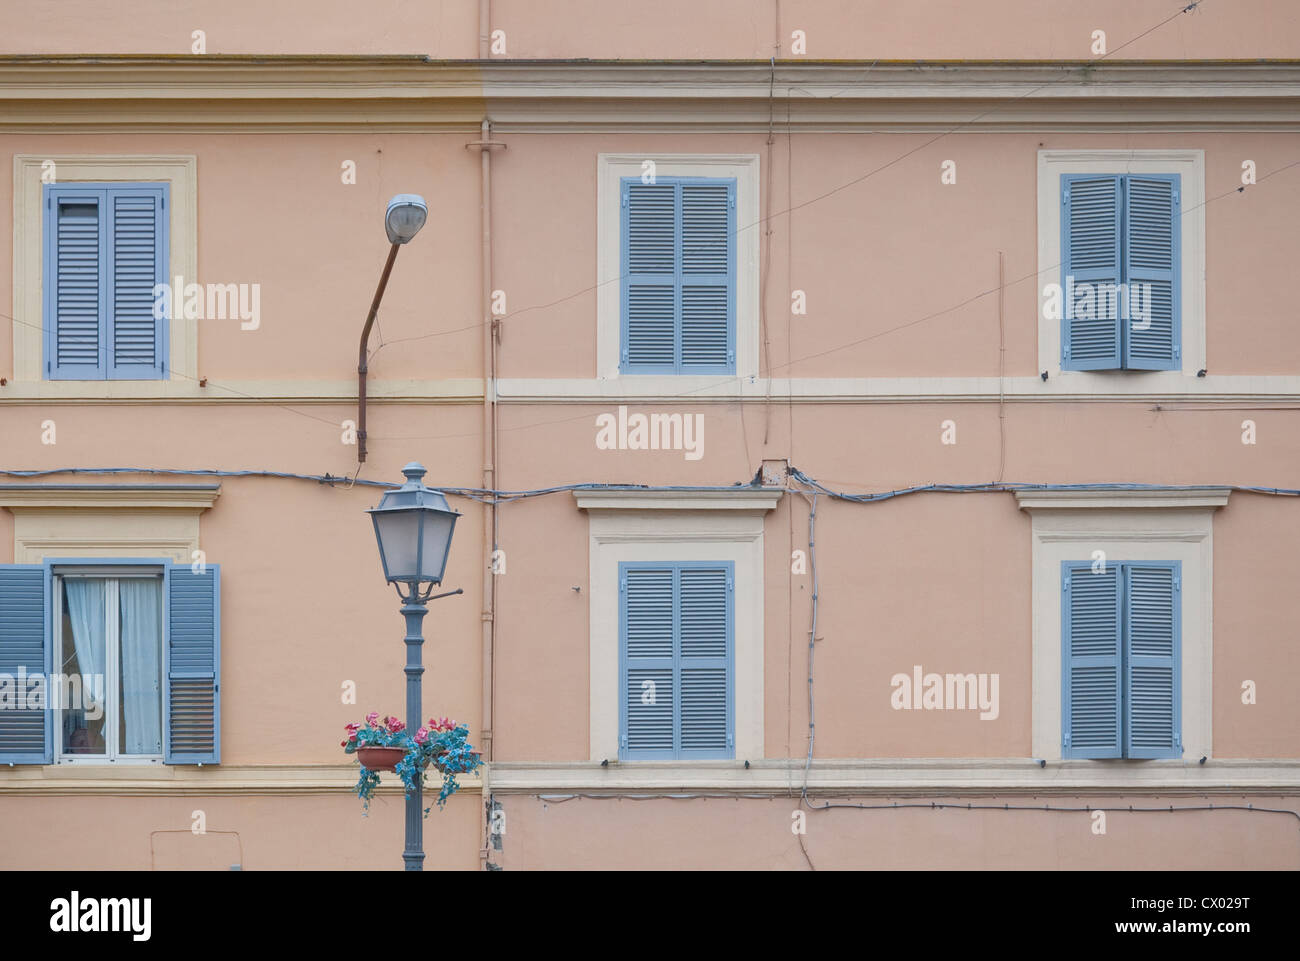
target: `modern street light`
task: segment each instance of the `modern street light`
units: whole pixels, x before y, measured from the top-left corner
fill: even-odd
[[[422,624],[429,600],[462,593],[461,589],[436,595],[431,592],[442,582],[456,519],[460,514],[451,509],[444,495],[425,486],[422,481],[427,469],[413,461],[402,469],[407,483],[384,493],[378,506],[369,510],[374,527],[386,580],[394,585],[403,604],[400,610],[406,622],[407,661],[406,665],[407,731],[414,732],[422,725]],[[418,783],[406,801],[405,844],[403,858],[406,871],[421,871],[425,857],[422,839],[423,810],[422,789]]]
[[[391,247],[361,335],[358,366],[358,415],[357,426],[358,464],[366,461],[366,413],[368,358],[368,341],[399,247],[409,242],[420,231],[427,219],[427,205],[421,196],[414,194],[398,194],[389,201],[385,217],[385,228]]]

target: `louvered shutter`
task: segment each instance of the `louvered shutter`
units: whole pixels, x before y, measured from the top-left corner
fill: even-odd
[[[732,574],[729,566],[683,567],[678,571],[679,615],[680,713],[679,756],[685,758],[701,757],[720,758],[733,756],[731,685],[730,669],[732,638]]]
[[[49,624],[49,580],[46,569],[40,565],[0,565],[0,674],[7,675],[8,693],[0,697],[12,698],[0,710],[0,763],[48,764],[52,762],[53,726],[48,706],[48,680],[52,671],[52,660]],[[30,686],[19,687],[19,674],[38,675],[45,679],[43,705],[35,709],[28,707],[35,690]],[[16,699],[22,695],[23,705],[20,710]]]
[[[106,316],[108,375],[110,379],[160,379],[165,373],[166,318],[154,318],[154,285],[166,282],[166,222],[164,214],[165,187],[159,186],[142,187],[123,185],[108,189],[109,225],[109,295]]]
[[[190,565],[171,565],[167,571],[167,634],[164,645],[165,697],[165,762],[178,764],[195,763],[218,763],[220,759],[220,720],[219,697],[220,665],[220,566],[210,564],[197,574]]]
[[[735,226],[736,180],[725,178],[660,178],[651,185],[626,177],[621,183],[622,223],[621,370],[636,373],[729,373],[735,368]]]
[[[1142,316],[1127,317],[1124,366],[1132,369],[1173,370],[1181,368],[1180,279],[1179,275],[1181,222],[1179,175],[1130,176],[1126,177],[1125,274],[1129,302]]]
[[[1125,756],[1132,758],[1173,758],[1182,757],[1180,705],[1180,565],[1176,562],[1136,562],[1124,564],[1127,664],[1125,683]]]
[[[46,369],[49,379],[93,380],[105,378],[107,345],[104,336],[104,317],[109,282],[105,268],[108,244],[104,194],[100,189],[45,187],[45,227],[44,300]]]
[[[733,271],[735,182],[730,180],[711,183],[688,182],[680,185],[681,226],[680,359],[682,372],[718,372],[730,370],[734,359],[733,335],[734,295]]]
[[[1062,370],[1097,370],[1118,368],[1121,364],[1121,328],[1118,291],[1122,276],[1121,241],[1122,194],[1120,176],[1062,175],[1062,282],[1063,298],[1062,343],[1063,347]]]
[[[643,184],[633,179],[624,179],[622,189],[623,218],[622,259],[622,369],[643,372],[672,372],[676,361],[678,220],[677,215],[677,187],[670,183]]]
[[[622,698],[620,747],[622,756],[630,758],[672,758],[675,744],[674,626],[675,622],[674,571],[671,566],[657,567],[625,566],[620,572],[621,612]]]
[[[1062,567],[1063,647],[1062,755],[1067,758],[1116,758],[1121,756],[1122,627],[1121,614],[1121,573],[1118,565],[1106,565],[1104,572],[1094,573],[1089,562],[1064,562]]]

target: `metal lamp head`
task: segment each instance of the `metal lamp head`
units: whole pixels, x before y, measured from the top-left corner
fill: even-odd
[[[415,589],[421,584],[441,584],[444,574],[455,522],[460,513],[451,509],[444,495],[425,486],[421,481],[427,470],[420,464],[412,461],[402,469],[407,482],[400,487],[386,491],[377,507],[369,510],[374,526],[386,580],[391,583],[404,583]]]
[[[385,226],[389,242],[395,244],[406,244],[416,235],[426,222],[428,209],[425,201],[421,196],[413,194],[400,194],[393,197],[388,204],[385,217]]]

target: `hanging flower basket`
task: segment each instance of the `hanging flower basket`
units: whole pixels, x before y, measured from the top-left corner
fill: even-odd
[[[347,754],[356,754],[360,763],[360,776],[355,789],[363,804],[363,813],[368,813],[368,805],[379,782],[379,771],[389,771],[398,774],[409,798],[418,786],[424,786],[430,766],[442,774],[442,783],[436,804],[441,809],[449,797],[460,788],[455,775],[474,772],[482,766],[481,754],[467,743],[468,727],[448,718],[432,719],[412,736],[401,721],[391,717],[380,719],[377,711],[366,715],[366,725],[351,723],[346,726],[347,737],[341,744]]]

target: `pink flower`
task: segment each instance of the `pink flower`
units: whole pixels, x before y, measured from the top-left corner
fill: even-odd
[[[395,718],[389,717],[384,719],[389,731],[392,733],[399,733],[405,729],[405,723]]]
[[[420,727],[415,734],[415,741],[419,744],[424,744],[428,737],[429,733],[428,729],[424,727]]]
[[[366,721],[368,725],[377,726],[379,716],[377,712],[372,712],[366,715]]]

